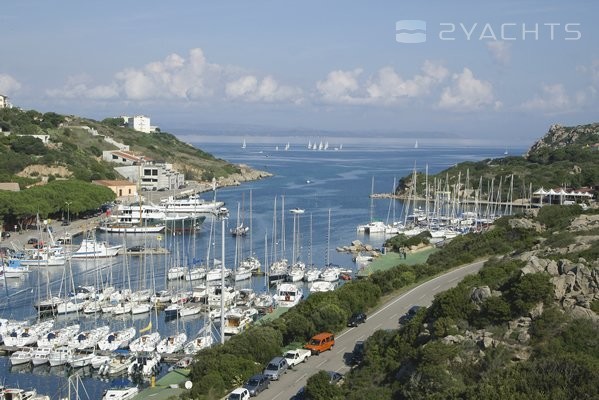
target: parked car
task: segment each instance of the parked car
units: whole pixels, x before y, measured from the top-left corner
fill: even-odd
[[[2,231],[1,236],[3,238],[9,238],[11,236],[10,232],[6,231]]]
[[[141,245],[137,245],[135,246],[134,246],[127,248],[127,252],[136,252],[136,253],[145,251],[145,246]]]
[[[294,396],[292,396],[290,400],[308,400],[306,393],[305,386],[302,386],[297,392]]]
[[[268,364],[263,373],[265,375],[271,380],[278,380],[282,374],[286,373],[288,366],[287,360],[283,357],[274,357]]]
[[[285,357],[290,368],[297,365],[302,362],[306,362],[311,355],[311,351],[306,349],[297,349],[293,350],[290,350],[285,353],[284,357]]]
[[[334,371],[327,371],[327,374],[328,372],[330,378],[329,383],[339,385],[341,384],[344,378],[344,375],[338,372]]]
[[[360,324],[365,322],[367,318],[366,314],[362,312],[360,312],[352,314],[348,321],[347,326],[350,327],[356,327]]]
[[[27,244],[36,244],[38,243],[38,239],[33,237],[28,239]]]
[[[70,225],[70,221],[66,220],[63,220],[61,224],[63,226],[68,226]]]
[[[359,364],[363,361],[364,357],[365,349],[365,342],[363,341],[357,341],[355,344],[352,354],[351,359],[351,363],[355,365]]]
[[[238,388],[234,390],[228,395],[227,400],[249,400],[250,398],[250,394],[247,388]]]
[[[311,350],[312,354],[316,354],[317,355],[326,350],[331,350],[335,343],[334,334],[327,332],[323,332],[312,337],[308,343],[303,347],[306,349]]]
[[[416,315],[420,309],[425,308],[421,306],[414,305],[409,309],[407,313],[400,317],[399,322],[401,324],[406,324],[412,320]]]
[[[270,381],[269,377],[260,373],[249,378],[243,387],[247,389],[251,396],[257,396],[261,392],[269,387]]]

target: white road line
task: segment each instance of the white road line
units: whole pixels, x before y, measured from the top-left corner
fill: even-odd
[[[329,360],[324,359],[326,360],[324,360],[317,365],[317,367],[319,367],[328,361]]]
[[[435,291],[438,290],[441,286],[442,285],[438,285],[431,290]]]
[[[297,383],[303,379],[307,376],[307,374],[303,374],[302,376],[295,381],[295,383]]]

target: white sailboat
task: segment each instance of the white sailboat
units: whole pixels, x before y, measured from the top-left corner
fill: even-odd
[[[244,149],[246,149],[246,141],[244,137],[241,148]]]

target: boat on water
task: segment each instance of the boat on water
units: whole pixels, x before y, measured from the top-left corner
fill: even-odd
[[[32,364],[34,367],[40,365],[46,364],[49,360],[49,356],[53,350],[53,347],[49,347],[48,346],[44,347],[39,347],[34,350],[31,356],[31,360]]]
[[[156,347],[156,351],[161,354],[164,353],[169,354],[176,353],[182,350],[187,341],[187,337],[186,333],[182,332],[175,335],[166,337],[160,341]]]
[[[11,365],[13,366],[30,363],[33,355],[34,349],[30,347],[23,347],[13,353],[9,358]]]
[[[161,223],[141,225],[132,224],[124,223],[105,223],[98,226],[98,229],[103,232],[110,233],[135,234],[140,234],[159,233],[165,230],[165,225]]]
[[[135,361],[129,366],[128,371],[129,375],[138,376],[149,377],[157,374],[159,369],[159,364],[161,360],[161,357],[159,353],[149,353],[151,354],[137,356]]]
[[[298,304],[303,297],[303,290],[294,283],[281,283],[277,289],[277,293],[273,296],[278,305],[282,307],[292,307]]]
[[[58,347],[66,345],[72,337],[78,333],[80,329],[80,324],[74,324],[61,328],[52,330],[38,338],[37,343],[38,348],[49,347]]]
[[[211,334],[209,325],[200,330],[194,339],[184,345],[184,350],[183,350],[185,354],[193,355],[197,354],[201,350],[210,347],[215,342]]]
[[[67,256],[63,247],[57,246],[45,246],[39,249],[29,249],[23,252],[17,254],[9,261],[18,260],[19,266],[42,267],[64,266],[66,262]],[[10,262],[9,267],[10,269]]]
[[[135,355],[126,350],[116,350],[113,354],[109,361],[101,365],[98,369],[99,375],[104,376],[114,376],[126,373],[129,367],[136,359]]]
[[[72,258],[103,258],[112,257],[116,256],[123,246],[121,245],[110,245],[105,241],[97,241],[93,239],[83,239],[79,248],[74,252],[71,255]]]
[[[324,292],[331,291],[335,289],[335,285],[331,282],[319,280],[317,280],[312,283],[309,287],[310,292]]]
[[[244,226],[242,222],[241,224],[235,227],[230,229],[230,233],[234,236],[244,236],[248,233],[250,228],[248,226]]]
[[[103,395],[102,400],[128,400],[133,398],[139,394],[139,390],[135,385],[134,387],[120,388],[112,388],[105,391]]]
[[[2,387],[0,391],[0,399],[13,400],[50,400],[50,396],[46,395],[39,395],[35,389],[31,390],[26,390],[18,388],[6,388]]]
[[[161,338],[159,332],[151,332],[153,333],[143,335],[132,341],[129,346],[130,350],[136,352],[146,351],[147,352],[154,351]]]
[[[128,347],[130,342],[132,341],[136,334],[136,327],[130,327],[122,330],[110,332],[103,338],[98,342],[98,346],[100,350],[104,350],[115,351],[115,350]]]
[[[203,199],[199,195],[195,194],[188,197],[179,199],[169,195],[169,197],[160,201],[160,208],[164,211],[168,213],[199,214],[212,214],[217,213],[220,208],[224,206],[224,202],[215,200],[211,201]]]
[[[288,269],[289,267],[288,260],[284,259],[281,259],[276,261],[271,264],[268,273],[268,279],[271,286],[275,285],[280,282],[285,280],[287,275]]]

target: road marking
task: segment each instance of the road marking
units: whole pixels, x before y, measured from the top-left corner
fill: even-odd
[[[303,379],[307,376],[307,374],[303,374],[302,376],[295,381],[295,383],[297,383]]]
[[[438,285],[431,290],[435,291],[438,290],[441,286],[442,285]]]
[[[347,348],[348,347],[344,347],[335,352],[338,354],[340,354],[344,353]]]
[[[380,325],[379,323],[376,327],[375,325],[374,331],[378,330],[378,327],[379,329],[382,325],[382,322]]]
[[[319,367],[328,361],[329,360],[324,359],[326,360],[324,360],[317,365],[317,367]]]

